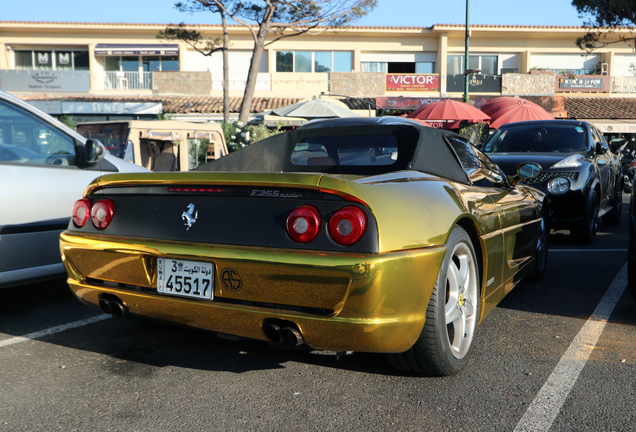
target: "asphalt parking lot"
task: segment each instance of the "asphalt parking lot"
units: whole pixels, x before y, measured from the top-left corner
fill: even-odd
[[[554,431],[632,431],[636,418],[636,302],[625,289],[627,248],[627,204],[620,227],[599,226],[597,241],[591,246],[575,245],[565,233],[552,233],[547,273],[541,282],[523,282],[509,294],[478,328],[475,351],[465,372],[449,378],[423,378],[393,371],[382,355],[357,353],[338,359],[334,352],[277,350],[260,341],[221,339],[214,334],[147,321],[111,318],[76,301],[62,280],[0,290],[0,431],[124,431],[195,430],[278,431],[282,430],[457,431],[549,430]]]

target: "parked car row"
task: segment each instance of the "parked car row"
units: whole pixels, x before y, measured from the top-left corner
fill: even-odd
[[[541,165],[543,172],[542,176],[524,181],[546,194],[552,229],[568,229],[576,240],[585,244],[591,244],[595,239],[599,217],[603,217],[603,222],[612,225],[618,225],[621,221],[623,178],[620,158],[610,151],[602,133],[594,126],[582,121],[548,120],[513,123],[503,126],[493,134],[483,147],[484,152],[510,176],[521,162],[535,162]]]
[[[606,224],[619,224],[622,210],[622,164],[593,125],[576,121],[526,122],[502,126],[480,150],[458,134],[426,127],[416,121],[394,117],[337,119],[310,122],[296,130],[270,137],[188,172],[152,172],[109,154],[99,141],[86,139],[38,110],[5,93],[0,93],[0,185],[7,195],[0,225],[0,287],[60,274],[64,262],[70,288],[81,302],[110,314],[146,317],[232,335],[269,341],[273,346],[385,353],[393,367],[413,373],[438,376],[458,374],[466,365],[472,352],[477,326],[509,291],[525,277],[540,279],[546,271],[550,228],[568,228],[581,243],[594,242],[599,216]],[[630,215],[630,287],[636,286],[635,220],[633,198]]]

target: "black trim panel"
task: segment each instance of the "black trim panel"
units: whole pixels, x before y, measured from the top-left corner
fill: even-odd
[[[168,186],[103,188],[88,197],[93,204],[108,197],[114,202],[114,215],[110,226],[104,230],[96,229],[90,221],[80,229],[71,221],[68,226],[68,230],[89,233],[163,240],[260,247],[369,253],[377,253],[379,249],[378,231],[375,219],[371,211],[360,204],[346,201],[315,190],[262,187],[210,186],[213,190],[218,187],[219,192],[206,193],[196,192],[168,192]],[[327,232],[327,223],[332,214],[345,206],[355,206],[363,210],[367,217],[367,231],[359,242],[351,246],[342,246],[333,241]],[[322,220],[321,230],[315,240],[307,244],[301,244],[294,241],[287,235],[285,225],[288,215],[296,208],[305,204],[314,205],[321,212]],[[192,216],[196,216],[196,221],[189,228],[185,220],[190,204],[194,205]]]
[[[53,231],[60,231],[65,230],[68,226],[71,218],[63,218],[61,219],[49,220],[17,225],[10,225],[0,226],[0,235],[31,233]]]

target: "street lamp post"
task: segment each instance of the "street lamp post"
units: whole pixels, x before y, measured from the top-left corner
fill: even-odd
[[[469,103],[469,48],[469,40],[470,36],[469,23],[469,0],[466,0],[466,8],[465,45],[465,51],[464,74],[464,89],[463,102]]]

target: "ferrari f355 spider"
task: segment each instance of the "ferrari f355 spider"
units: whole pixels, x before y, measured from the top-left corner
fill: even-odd
[[[71,289],[82,302],[111,314],[145,317],[216,332],[268,341],[280,346],[304,346],[324,350],[386,353],[390,364],[407,372],[437,376],[454,375],[464,368],[471,354],[477,325],[524,276],[541,277],[546,268],[548,228],[541,191],[514,183],[541,174],[538,164],[522,164],[512,180],[463,137],[448,131],[439,131],[405,119],[386,117],[375,119],[343,119],[318,122],[260,141],[191,172],[107,175],[96,179],[74,205],[71,222],[61,237],[61,250]]]

